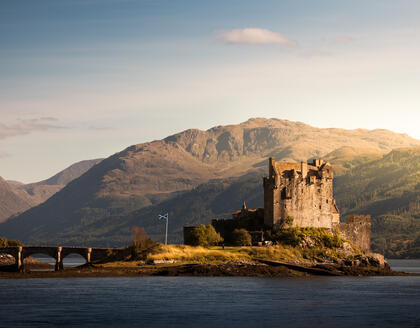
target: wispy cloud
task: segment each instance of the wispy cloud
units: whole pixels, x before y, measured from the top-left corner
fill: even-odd
[[[242,29],[235,29],[228,31],[223,31],[218,33],[218,38],[228,43],[237,44],[279,44],[289,46],[297,46],[296,42],[287,38],[281,34],[266,29],[256,28],[246,28]]]
[[[344,43],[349,43],[354,41],[355,39],[352,37],[344,35],[340,36],[339,36],[333,39],[333,43],[339,44]]]
[[[7,124],[0,123],[0,139],[4,139],[10,137],[27,134],[36,131],[45,131],[45,130],[62,128],[64,127],[54,124],[50,123],[50,122],[58,120],[52,117],[43,117],[39,118],[34,118],[30,119],[20,120],[16,123],[7,125]]]
[[[337,36],[332,38],[322,37],[321,40],[330,44],[342,44],[354,42],[357,39],[353,37],[346,35],[340,35],[342,36]]]
[[[97,126],[91,125],[87,127],[88,130],[97,131],[105,131],[114,130],[114,128],[113,127],[105,126]]]

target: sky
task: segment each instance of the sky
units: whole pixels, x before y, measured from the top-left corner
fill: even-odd
[[[276,118],[302,122],[319,127],[388,129],[420,139],[420,19],[420,2],[416,0],[358,0],[346,1],[328,0],[308,1],[298,0],[268,1],[232,0],[214,1],[153,0],[147,1],[111,0],[24,1],[4,0],[0,2],[0,174],[3,178],[27,183],[44,180],[79,160],[107,157],[131,145],[158,139],[191,128],[207,129],[217,125],[236,124],[254,117]]]

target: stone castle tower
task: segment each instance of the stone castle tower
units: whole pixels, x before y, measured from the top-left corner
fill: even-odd
[[[274,158],[269,158],[269,176],[264,178],[264,225],[272,227],[279,227],[293,219],[292,226],[301,227],[311,227],[334,228],[339,224],[340,216],[333,194],[333,169],[330,164],[319,159],[315,159],[312,163],[300,162],[302,163],[295,163],[275,162]]]

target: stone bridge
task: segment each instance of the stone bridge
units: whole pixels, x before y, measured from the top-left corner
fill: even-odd
[[[85,259],[88,264],[105,258],[110,251],[120,250],[113,248],[96,248],[65,246],[56,246],[52,247],[48,246],[16,246],[12,247],[6,247],[0,248],[0,253],[11,254],[15,259],[15,263],[17,271],[23,271],[23,263],[24,259],[34,254],[44,254],[53,257],[56,261],[55,270],[58,271],[63,269],[63,259],[70,254],[79,254]]]

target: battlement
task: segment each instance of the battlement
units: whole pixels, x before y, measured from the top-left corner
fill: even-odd
[[[315,159],[311,162],[307,163],[307,162],[294,163],[288,162],[276,162],[273,158],[269,158],[269,175],[266,179],[273,178],[277,178],[278,183],[280,178],[287,179],[295,179],[299,178],[304,179],[308,179],[310,183],[312,177],[312,181],[315,179],[333,179],[333,169],[330,163],[326,162],[321,159]]]

